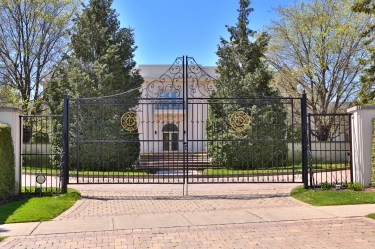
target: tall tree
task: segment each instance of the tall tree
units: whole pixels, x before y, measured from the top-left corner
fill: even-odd
[[[134,69],[136,62],[133,60],[135,48],[132,28],[120,28],[120,24],[118,20],[118,15],[115,10],[111,8],[112,0],[91,0],[88,5],[84,7],[82,14],[76,18],[71,41],[71,51],[56,69],[52,78],[48,83],[47,96],[52,112],[61,112],[62,104],[62,97],[64,92],[68,93],[71,97],[94,97],[114,94],[138,87],[142,84],[143,80],[138,71]],[[133,94],[138,94],[135,90]]]
[[[72,17],[77,9],[76,1],[72,0],[52,1],[46,1],[36,0],[32,1],[22,0],[2,0],[0,3],[0,85],[6,85],[16,90],[22,98],[22,108],[25,113],[30,113],[31,109],[37,114],[40,110],[40,100],[42,96],[43,88],[43,84],[50,78],[52,70],[55,64],[60,58],[66,47],[67,37]]]
[[[225,96],[242,97],[275,96],[276,92],[270,86],[272,76],[264,59],[264,54],[267,49],[269,38],[266,33],[261,33],[257,35],[256,31],[251,30],[248,26],[249,22],[248,17],[253,10],[250,6],[250,0],[240,0],[240,4],[237,26],[226,27],[230,35],[229,41],[223,38],[221,38],[217,53],[219,59],[217,65],[217,71],[220,77],[214,82],[218,89],[225,89],[225,91],[217,91],[217,94],[225,94]]]
[[[292,6],[278,9],[279,19],[273,22],[269,28],[272,37],[268,54],[268,58],[278,73],[275,82],[276,86],[285,94],[291,96],[300,96],[299,91],[304,90],[307,95],[307,103],[309,111],[316,114],[343,112],[348,106],[348,102],[355,100],[359,90],[359,75],[365,67],[359,61],[367,58],[366,46],[363,37],[359,35],[365,30],[370,19],[364,15],[359,15],[351,11],[352,0],[313,0],[309,2],[297,2]],[[321,119],[316,116],[317,132],[313,135],[320,140],[333,139],[334,118],[327,118]]]
[[[375,30],[375,23],[371,22],[368,26],[366,30],[361,35],[367,38],[366,42],[367,48],[371,56],[366,60],[364,60],[362,64],[369,65],[364,71],[360,78],[361,82],[361,89],[359,93],[359,104],[375,103],[375,47],[372,42],[374,41],[375,35],[374,28]],[[357,0],[353,6],[353,10],[357,12],[364,13],[368,15],[373,19],[375,16],[375,1],[371,0]]]
[[[137,89],[143,83],[143,79],[135,68],[136,63],[133,59],[135,49],[133,31],[129,28],[121,28],[116,11],[111,8],[112,0],[90,0],[87,6],[84,6],[82,13],[75,19],[71,43],[71,51],[56,69],[52,78],[48,83],[47,98],[52,113],[62,114],[63,108],[63,94],[67,93],[70,97],[77,98],[102,97],[122,93],[132,89]],[[86,165],[93,168],[102,166],[116,168],[122,165],[127,167],[131,165],[138,155],[139,151],[138,135],[136,130],[129,135],[127,131],[121,130],[120,119],[122,114],[129,111],[137,105],[136,101],[128,99],[128,102],[118,105],[105,104],[97,105],[83,104],[79,105],[79,112],[72,112],[72,122],[80,121],[79,130],[71,131],[71,138],[79,136],[87,140],[100,140],[104,137],[115,140],[130,141],[120,146],[114,143],[87,143],[80,148],[80,158],[76,158],[74,163],[83,158]],[[140,91],[135,90],[125,94],[127,98],[139,96]],[[55,144],[62,139],[58,134]],[[59,130],[58,124],[55,127],[57,134]],[[103,155],[107,158],[102,165]],[[77,111],[75,107],[70,110]],[[71,127],[76,127],[72,123]],[[117,161],[121,157],[121,162]]]
[[[358,60],[367,58],[365,39],[360,35],[365,29],[370,20],[367,16],[355,14],[351,10],[352,0],[314,0],[308,3],[298,2],[293,6],[278,9],[280,19],[273,22],[269,28],[272,36],[268,57],[279,74],[276,84],[284,93],[293,96],[298,94],[299,88],[304,89],[308,96],[308,108],[314,113],[321,113],[336,112],[348,102],[354,100],[357,94],[359,87],[358,77],[364,67]]]
[[[212,163],[217,166],[225,166],[234,168],[261,167],[267,167],[273,163],[278,163],[286,150],[286,143],[279,143],[285,136],[285,113],[282,106],[276,101],[272,103],[257,98],[277,96],[277,92],[270,87],[272,74],[265,62],[264,53],[266,52],[269,39],[267,34],[263,33],[258,34],[249,28],[249,15],[253,10],[250,6],[250,0],[239,0],[238,19],[236,26],[226,27],[230,35],[229,40],[221,38],[217,53],[218,57],[217,70],[219,77],[215,82],[216,91],[212,95],[206,129],[208,140],[216,140],[224,142],[208,143],[208,151],[212,159]],[[243,116],[247,121],[244,128],[236,132],[231,125],[231,120],[234,114]],[[230,103],[222,103],[214,98],[238,98],[238,100]],[[265,126],[272,127],[276,130],[264,129]],[[242,140],[242,142],[232,142],[236,140]],[[272,139],[273,143],[269,144]]]

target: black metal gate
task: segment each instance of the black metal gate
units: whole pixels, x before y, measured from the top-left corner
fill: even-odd
[[[308,114],[309,146],[309,186],[317,186],[323,183],[328,183],[334,185],[344,185],[353,181],[352,153],[351,124],[351,114],[337,114]]]
[[[138,97],[129,97],[129,92],[117,96],[94,98],[69,98],[65,96],[63,144],[64,186],[68,183],[163,183],[174,184],[197,183],[239,183],[278,182],[282,183],[303,182],[302,175],[307,179],[307,123],[305,94],[303,98],[251,98],[215,97],[214,79],[199,66],[192,57],[183,56],[176,59],[173,65],[168,68],[165,73],[158,78],[143,84]]]
[[[59,193],[61,185],[60,178],[61,154],[61,136],[57,135],[62,126],[61,127],[62,115],[19,115],[20,139],[18,142],[20,147],[20,174],[19,178],[21,179],[20,183],[21,191],[28,193],[37,191],[50,192],[55,192]]]

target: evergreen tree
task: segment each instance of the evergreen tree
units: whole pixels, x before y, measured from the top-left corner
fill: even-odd
[[[88,5],[84,9],[81,15],[76,18],[74,29],[71,41],[72,54],[67,55],[65,60],[57,67],[51,81],[48,83],[48,100],[53,108],[61,102],[62,97],[61,90],[66,91],[72,97],[92,97],[108,95],[124,92],[127,90],[139,87],[143,81],[138,72],[134,70],[135,62],[133,59],[135,49],[133,31],[127,28],[121,28],[115,10],[111,9],[112,0],[91,0]],[[133,96],[136,96],[140,92],[134,91]]]
[[[135,68],[134,53],[136,48],[134,44],[133,31],[128,28],[121,28],[115,10],[111,8],[112,0],[91,0],[88,5],[84,7],[83,12],[76,18],[71,41],[71,52],[57,67],[52,78],[48,83],[47,98],[52,113],[61,115],[63,108],[63,93],[67,93],[71,97],[75,98],[94,97],[102,97],[122,93],[139,87],[143,83],[143,79]],[[84,100],[80,102],[71,101],[71,130],[70,139],[74,140],[77,135],[86,140],[123,140],[130,140],[122,146],[113,143],[95,144],[84,144],[80,149],[80,158],[84,158],[85,164],[94,169],[101,167],[116,169],[123,166],[129,166],[138,157],[139,151],[138,135],[136,131],[129,134],[121,128],[120,121],[121,115],[138,105],[136,101],[129,101],[121,105],[113,105],[105,103],[105,98],[96,105]],[[137,89],[122,96],[130,99],[141,95]],[[79,130],[75,130],[75,123],[80,120]],[[60,130],[60,125],[56,124],[56,133]],[[60,141],[62,136],[58,135],[55,140]],[[106,163],[102,163],[104,155]],[[59,147],[56,141],[55,146]],[[71,145],[72,150],[76,149]]]
[[[227,97],[247,97],[272,96],[276,96],[277,92],[270,87],[270,83],[272,75],[264,61],[264,53],[266,52],[269,39],[268,34],[262,33],[256,36],[256,32],[248,28],[249,23],[248,16],[253,10],[250,6],[250,0],[240,0],[240,4],[238,20],[236,26],[232,26],[227,28],[230,35],[229,42],[222,37],[218,49],[217,54],[219,58],[217,71],[220,76],[215,83],[218,89],[217,94],[223,94]]]
[[[217,70],[219,77],[215,82],[216,91],[211,96],[208,119],[206,128],[208,140],[219,141],[223,142],[209,142],[208,147],[208,152],[212,159],[213,165],[240,169],[266,167],[280,163],[281,159],[285,158],[286,150],[286,144],[283,140],[285,136],[286,128],[285,122],[286,114],[282,105],[278,99],[266,100],[262,97],[277,97],[277,91],[273,90],[270,85],[272,74],[269,70],[264,60],[264,54],[267,48],[269,37],[264,33],[257,35],[255,31],[248,28],[249,22],[248,16],[254,10],[250,6],[250,0],[240,0],[240,5],[237,25],[227,28],[230,35],[229,41],[221,38],[217,53],[219,58]],[[234,130],[232,126],[233,120],[233,113],[246,113],[246,129]],[[215,98],[235,98],[225,102]]]
[[[363,74],[362,74],[360,79],[361,81],[361,89],[359,93],[359,104],[368,104],[375,103],[375,46],[372,44],[375,38],[375,34],[374,30],[375,28],[375,24],[371,23],[366,31],[362,34],[364,37],[368,37],[366,44],[370,53],[370,57],[366,60],[361,62],[370,66],[365,69]],[[375,15],[375,0],[357,0],[353,6],[353,10],[357,12],[365,13],[369,15],[373,18]]]

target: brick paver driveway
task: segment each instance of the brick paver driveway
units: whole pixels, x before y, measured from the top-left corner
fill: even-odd
[[[103,185],[99,186],[89,185],[71,186],[81,190],[82,198],[74,207],[50,222],[42,223],[28,236],[11,237],[0,243],[0,248],[341,248],[375,248],[375,222],[369,218],[333,215],[332,209],[320,209],[304,204],[289,197],[290,189],[297,185],[289,184],[223,184],[221,185],[189,185],[189,196],[182,196],[182,187],[178,185]]]

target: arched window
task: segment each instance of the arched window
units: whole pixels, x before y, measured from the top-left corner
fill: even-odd
[[[178,132],[179,130],[177,126],[175,124],[171,123],[167,123],[167,124],[163,126],[162,131],[163,132]]]

